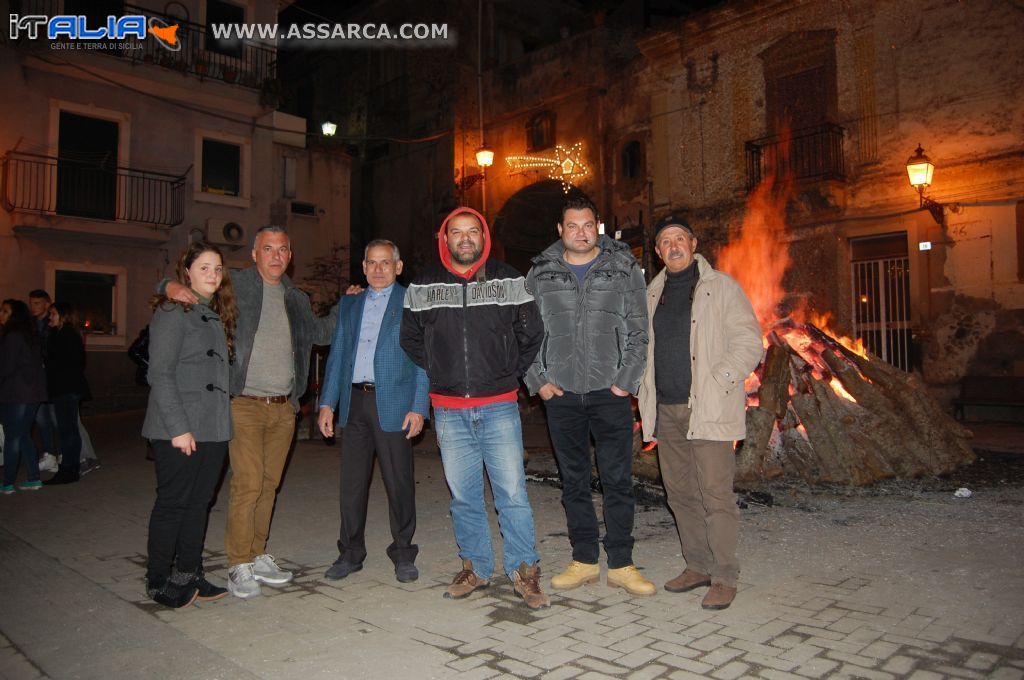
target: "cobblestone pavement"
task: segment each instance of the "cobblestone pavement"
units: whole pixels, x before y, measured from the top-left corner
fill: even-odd
[[[298,443],[279,500],[269,549],[298,575],[293,583],[246,602],[232,598],[169,612],[145,599],[142,590],[146,526],[154,481],[139,440],[137,416],[105,416],[90,423],[104,466],[75,485],[0,498],[0,678],[502,678],[722,678],[1024,678],[1024,495],[1019,488],[977,489],[971,499],[959,499],[944,491],[874,496],[821,493],[783,499],[771,507],[751,505],[743,511],[740,593],[730,610],[706,613],[699,605],[703,592],[635,597],[601,583],[553,594],[550,610],[528,611],[502,576],[487,590],[460,601],[443,600],[440,593],[458,567],[441,467],[428,442],[416,453],[421,580],[398,584],[384,552],[388,543],[386,501],[378,478],[370,499],[367,568],[339,582],[324,581],[321,574],[337,555],[337,450],[314,442]],[[635,561],[659,585],[683,569],[674,526],[666,509],[655,503],[638,507]],[[545,582],[570,559],[558,489],[537,482],[530,484]],[[206,569],[215,581],[226,577],[222,543],[227,495],[225,486],[211,514]]]

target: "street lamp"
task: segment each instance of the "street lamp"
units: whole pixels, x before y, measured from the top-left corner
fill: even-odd
[[[494,151],[485,144],[476,150],[475,155],[478,165],[481,169],[485,170],[493,165],[494,155]]]
[[[909,181],[912,187],[918,191],[920,200],[920,208],[927,208],[937,224],[943,225],[943,205],[924,195],[925,189],[931,185],[934,171],[934,165],[919,144],[913,156],[908,159],[906,165]]]
[[[326,121],[321,125],[322,132],[324,136],[331,137],[335,135],[337,130],[337,125],[330,121]]]

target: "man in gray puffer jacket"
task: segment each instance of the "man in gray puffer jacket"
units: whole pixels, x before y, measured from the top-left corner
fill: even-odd
[[[635,568],[632,560],[634,508],[631,471],[632,465],[633,418],[630,394],[636,393],[645,368],[648,337],[644,277],[628,246],[598,233],[597,208],[586,198],[572,198],[564,205],[558,228],[560,239],[536,258],[526,280],[544,320],[545,334],[541,349],[525,377],[528,389],[545,400],[549,429],[563,484],[563,501],[574,558],[565,571],[551,579],[553,589],[571,589],[599,578],[599,527],[591,496],[590,435],[594,436],[597,464],[604,496],[605,549],[608,559],[608,585],[622,588],[635,595],[653,595],[657,588]]]

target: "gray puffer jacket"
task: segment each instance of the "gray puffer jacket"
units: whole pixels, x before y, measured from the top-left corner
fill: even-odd
[[[334,306],[328,316],[318,317],[314,314],[308,295],[293,284],[287,276],[283,276],[280,284],[285,286],[285,306],[288,317],[292,341],[296,388],[290,396],[290,401],[295,411],[299,410],[299,399],[306,391],[312,345],[330,345],[338,314],[338,305]],[[235,334],[235,345],[236,357],[230,372],[230,391],[232,395],[240,394],[244,388],[252,350],[262,311],[263,281],[255,266],[232,273],[232,281],[237,299],[238,315]]]
[[[645,301],[645,281],[639,265],[626,244],[601,234],[598,244],[600,252],[581,285],[563,258],[565,250],[562,241],[557,241],[534,259],[526,281],[539,307],[545,328],[541,349],[525,377],[525,383],[533,395],[548,381],[570,392],[581,393],[610,388],[613,384],[635,394],[644,372],[648,337],[648,317]]]

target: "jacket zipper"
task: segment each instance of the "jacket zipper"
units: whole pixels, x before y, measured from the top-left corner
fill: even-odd
[[[465,391],[465,398],[471,398],[470,392],[469,355],[466,318],[468,307],[468,281],[463,280],[462,332],[463,341],[464,357]]]

